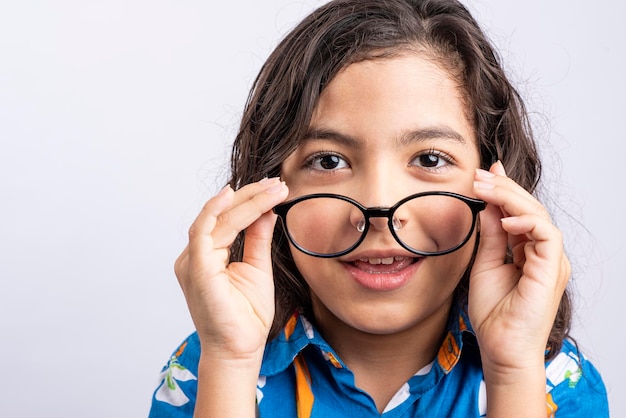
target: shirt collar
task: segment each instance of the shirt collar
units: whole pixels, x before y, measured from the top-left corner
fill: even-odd
[[[469,333],[475,335],[467,314],[467,303],[455,303],[452,308],[448,319],[447,332],[441,345],[437,355],[437,362],[442,371],[446,374],[450,372],[460,359],[463,346],[463,333]]]
[[[345,365],[330,346],[308,320],[301,314],[296,312],[289,320],[281,333],[266,345],[260,374],[264,376],[270,376],[278,374],[285,370],[291,365],[298,354],[308,345],[312,345],[318,348],[326,359],[336,368],[343,368]],[[464,305],[454,304],[449,316],[446,334],[437,355],[436,362],[445,374],[449,373],[459,360],[463,344],[463,336],[465,332],[473,333]]]

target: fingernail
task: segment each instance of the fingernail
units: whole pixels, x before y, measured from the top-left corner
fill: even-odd
[[[495,174],[485,170],[477,168],[476,171],[477,176],[486,179],[490,179],[495,177]]]
[[[496,163],[498,168],[498,172],[502,175],[505,176],[507,175],[503,165],[500,159]]]
[[[270,194],[274,194],[279,192],[283,190],[286,185],[285,182],[281,182],[275,185],[274,185],[266,190],[266,192]]]
[[[261,184],[268,184],[275,183],[281,179],[278,177],[274,177],[268,178],[270,177],[265,177],[258,182]]]
[[[475,181],[474,184],[474,188],[476,189],[480,189],[484,190],[493,189],[495,186],[493,184],[485,182],[479,181]]]

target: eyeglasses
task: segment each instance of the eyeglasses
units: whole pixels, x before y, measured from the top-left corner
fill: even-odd
[[[362,243],[371,225],[371,218],[387,218],[387,225],[392,235],[401,246],[412,253],[422,256],[435,256],[447,254],[460,248],[468,241],[474,230],[478,213],[486,208],[484,201],[445,191],[433,191],[410,195],[391,207],[365,207],[358,202],[346,196],[325,193],[305,195],[276,206],[273,210],[280,218],[289,241],[300,251],[311,256],[326,258],[339,257],[352,251]]]

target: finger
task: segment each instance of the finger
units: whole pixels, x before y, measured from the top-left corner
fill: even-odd
[[[489,170],[489,172],[500,176],[508,177],[506,173],[505,169],[501,161],[499,159],[496,163],[492,164]],[[503,216],[506,217],[510,215],[504,211],[503,212]]]
[[[541,217],[530,215],[513,217],[503,220],[503,227],[513,233],[526,235],[529,239],[524,250],[526,261],[523,266],[524,276],[528,278],[533,282],[538,284],[549,290],[545,295],[553,295],[553,300],[559,300],[568,282],[571,272],[569,261],[565,255],[563,249],[562,234],[554,225]]]
[[[513,191],[520,195],[520,197],[533,199],[532,195],[519,185],[508,177],[504,168],[504,167],[500,161],[499,161],[491,165],[489,171],[479,169],[476,173],[476,181],[485,180],[488,182],[493,182],[497,178],[501,178],[500,183],[507,183],[513,187]],[[507,212],[503,211],[504,217],[508,216]],[[502,180],[507,179],[509,180]]]
[[[207,258],[215,257],[215,252],[216,248],[211,234],[219,216],[223,211],[231,205],[234,198],[234,192],[230,186],[226,186],[214,197],[207,202],[198,216],[189,229],[189,242],[187,250],[187,271],[182,271],[182,277],[193,275],[193,273],[202,272],[209,268],[208,274],[215,274],[223,268],[219,263],[214,263],[208,262]]]
[[[262,191],[281,183],[281,179],[278,177],[274,177],[270,178],[264,178],[257,182],[247,184],[238,189],[235,194],[235,198],[232,205],[236,206],[250,199],[255,195]]]
[[[180,286],[185,296],[189,296],[189,292],[193,292],[194,278],[206,277],[205,275],[213,276],[223,271],[229,263],[229,248],[214,249],[211,251],[207,251],[203,258],[191,259],[190,254],[189,247],[186,248],[177,259],[174,266],[174,270]]]
[[[503,264],[505,258],[507,246],[508,235],[501,225],[502,212],[497,205],[488,204],[485,210],[480,213],[480,240],[475,262],[474,264],[475,272],[492,269]]]
[[[505,169],[501,161],[499,159],[496,163],[492,164],[489,171],[495,174],[502,176],[507,176]]]
[[[191,273],[189,267],[189,251],[187,246],[185,249],[177,259],[174,265],[174,272],[181,286],[185,280],[191,276]],[[214,262],[214,266],[219,266],[219,268],[213,269],[212,274],[222,270],[222,266],[228,265],[230,261],[230,250],[226,248],[224,249],[215,249],[211,252],[207,252],[204,264],[208,264]]]
[[[526,261],[526,257],[525,253],[526,249],[526,244],[530,241],[524,236],[518,236],[517,244],[511,247],[513,262],[517,268],[521,269]]]
[[[194,278],[201,277],[204,277],[202,276],[194,274],[196,272],[190,269],[188,246],[185,249],[177,259],[174,266],[175,273],[180,286],[186,299],[189,301],[192,295],[201,293],[195,285]],[[220,259],[220,254],[227,255],[227,251],[221,250],[210,252],[202,265],[195,265],[194,268],[200,271],[213,275],[224,269],[224,267],[228,264],[228,260],[224,259]],[[212,262],[214,258],[217,262]]]
[[[208,200],[197,217],[192,224],[189,230],[189,252],[193,253],[193,247],[202,243],[203,238],[210,234],[215,225],[220,214],[230,206],[231,206],[234,199],[234,192],[230,186],[226,186],[215,196]]]
[[[563,253],[563,244],[562,235],[559,229],[554,226],[550,221],[540,216],[530,214],[525,215],[510,217],[502,219],[502,225],[503,229],[512,234],[526,236],[529,241],[532,241],[533,245],[534,251],[539,258],[546,260],[559,260]],[[526,254],[527,259],[530,255]]]
[[[256,221],[264,214],[270,212],[273,207],[284,200],[288,194],[288,189],[284,182],[278,182],[250,196],[248,200],[240,201],[238,205],[233,205],[227,210],[221,213],[215,226],[212,233],[214,244],[218,248],[230,246],[236,237],[242,230],[246,229]]]
[[[188,255],[188,245],[185,248],[177,258],[174,264],[174,271],[176,276],[180,282],[182,275],[187,271]]]
[[[487,202],[501,207],[505,217],[512,216],[517,216],[525,214],[535,214],[543,217],[549,219],[548,213],[541,203],[533,196],[510,178],[497,175],[493,173],[482,170],[477,170],[474,184],[474,188],[477,196]]]
[[[284,184],[279,179],[274,178],[247,185],[235,192],[228,186],[207,202],[189,230],[190,240],[190,251],[192,255],[196,252],[198,246],[202,246],[202,250],[208,250],[230,246],[237,234],[248,226],[263,213],[269,210],[276,204],[283,200],[286,193]],[[215,228],[221,228],[220,233],[215,233]],[[211,244],[210,248],[205,246],[205,244]]]
[[[218,219],[228,208],[237,206],[249,200],[255,195],[280,183],[280,179],[276,178],[267,178],[258,182],[249,184],[234,192],[232,188],[228,185],[223,188],[217,195],[210,199],[206,203],[190,228],[190,232],[202,234],[211,233]]]
[[[271,247],[275,223],[278,217],[270,212],[266,212],[246,230],[246,234],[243,252],[243,261],[255,267],[271,276],[272,272]]]
[[[508,183],[512,190],[514,192],[522,199],[527,199],[531,203],[536,199],[529,193],[512,180],[500,180],[500,182]],[[509,239],[508,246],[513,250],[514,260],[523,260],[519,257],[515,257],[516,249],[522,248],[525,241],[524,236],[509,235]],[[489,173],[508,179],[508,177],[501,161],[498,161],[489,168]],[[510,216],[510,214],[505,208],[501,208],[504,217]],[[477,175],[478,180],[483,174],[484,173],[478,172]],[[517,251],[518,255],[522,255],[524,251]],[[484,175],[488,175],[485,172]],[[490,177],[494,177],[492,174]]]

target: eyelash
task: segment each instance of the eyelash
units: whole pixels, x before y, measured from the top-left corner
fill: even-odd
[[[444,170],[449,165],[456,165],[455,159],[447,153],[432,148],[417,154],[411,159],[411,165],[432,172],[438,172]],[[345,167],[326,169],[322,169],[313,167],[314,164],[323,158],[328,157],[336,157],[344,162],[349,168],[349,164],[344,156],[334,151],[318,151],[307,158],[304,162],[303,167],[313,171],[330,173]],[[445,167],[424,167],[417,164],[413,164],[414,161],[425,156],[433,156],[445,163]]]
[[[419,153],[411,160],[414,161],[420,157],[429,156],[434,156],[444,161],[448,165],[452,165],[452,166],[456,165],[454,158],[448,154],[444,152],[432,148],[424,152]],[[419,167],[426,170],[431,171],[436,171],[434,172],[440,171],[446,168],[445,166],[443,167]]]
[[[304,162],[303,166],[308,169],[320,172],[332,172],[338,170],[338,168],[323,170],[325,169],[314,168],[313,165],[314,163],[322,158],[327,157],[336,157],[340,159],[346,163],[344,164],[349,165],[345,157],[340,154],[336,152],[330,151],[318,151],[307,158]]]

